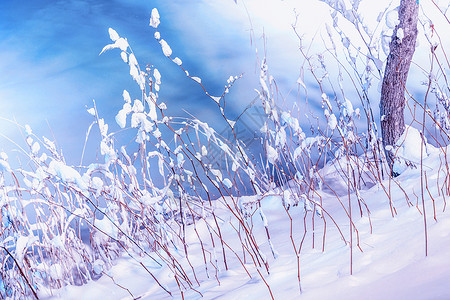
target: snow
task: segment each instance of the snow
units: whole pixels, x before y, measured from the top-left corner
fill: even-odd
[[[0,152],[0,172],[10,172],[11,170],[11,169],[8,162],[7,163],[8,158],[7,154],[4,152]]]
[[[119,126],[120,128],[124,128],[126,125],[126,120],[127,114],[125,110],[123,109],[117,113],[117,114],[115,118],[116,122]]]
[[[399,43],[401,43],[404,37],[404,32],[402,28],[398,28],[397,30],[397,34],[396,35],[399,40]]]
[[[394,29],[396,25],[397,25],[400,23],[398,15],[398,8],[388,11],[385,17],[386,24],[389,29]]]
[[[173,59],[173,62],[179,66],[183,65],[182,64],[182,60],[180,58],[176,57]]]
[[[160,22],[160,16],[158,10],[155,8],[153,8],[151,12],[151,16],[149,26],[154,27],[155,29],[159,26]]]
[[[122,51],[120,54],[123,61],[123,62],[127,63],[128,61],[128,57],[126,52]]]
[[[220,225],[221,239],[227,243],[227,253],[240,253],[243,248],[236,229],[241,221],[234,218],[236,211],[231,212],[229,206],[242,211],[250,225],[258,246],[258,256],[261,260],[261,268],[255,268],[248,256],[243,265],[232,254],[228,257],[226,270],[217,238],[215,247],[208,238],[211,234],[203,221],[186,226],[186,241],[190,253],[188,261],[179,248],[176,257],[184,271],[192,278],[194,271],[201,285],[194,284],[194,288],[206,299],[270,299],[267,283],[275,299],[448,299],[450,295],[447,282],[450,275],[450,216],[441,188],[446,182],[446,170],[443,166],[444,153],[449,149],[437,149],[423,141],[419,130],[409,126],[393,148],[399,158],[417,163],[422,159],[427,171],[428,186],[425,198],[427,229],[427,256],[425,256],[424,214],[420,196],[421,168],[397,169],[401,175],[394,179],[386,179],[377,184],[371,183],[370,176],[363,177],[368,186],[356,192],[348,188],[348,179],[342,177],[342,166],[349,164],[353,169],[362,157],[344,157],[330,162],[317,172],[322,180],[328,183],[328,188],[318,189],[310,196],[287,185],[267,192],[248,196],[227,196],[212,202],[218,225],[210,225],[214,231]],[[134,298],[149,299],[200,299],[197,291],[187,290],[180,294],[171,266],[162,263],[166,259],[153,252],[148,256],[131,256],[124,253],[109,266],[100,258],[93,262],[93,271],[99,278],[82,286],[66,286],[54,292],[54,297],[66,299],[97,299],[101,297],[112,299]],[[92,238],[97,241],[120,238],[118,221],[101,215],[93,220],[97,230]],[[52,160],[48,172],[66,183],[76,183],[82,179],[76,170],[60,162]],[[16,259],[21,260],[35,238],[19,236],[17,242]],[[209,168],[209,172],[229,190],[234,185],[224,170]],[[322,136],[304,138],[294,154],[298,158],[301,152],[319,142]],[[274,164],[279,162],[278,150],[266,143],[267,162]],[[281,113],[281,124],[300,130],[290,113]],[[55,263],[50,269],[50,277],[62,279],[65,271],[61,264]],[[158,157],[159,174],[164,175],[164,156],[157,151],[147,153],[149,157]],[[149,206],[161,199],[146,191],[139,200]],[[182,169],[186,160],[181,146],[175,150],[177,167]],[[215,133],[207,124],[196,120],[197,130],[203,129],[210,139]],[[90,188],[101,190],[105,185],[100,177],[92,177]],[[275,144],[282,146],[286,143],[286,134],[283,129],[275,135]],[[348,202],[351,200],[353,225],[352,238],[349,233]],[[347,99],[343,106],[349,116],[354,110]],[[139,123],[145,122],[145,113],[135,112]],[[154,278],[174,294],[169,295],[155,283]],[[362,203],[370,209],[370,213],[359,214]],[[204,156],[208,154],[204,144],[199,151]],[[192,172],[184,170],[185,175],[192,180]],[[0,161],[7,161],[7,156],[1,152]],[[265,271],[264,263],[270,265],[270,274]],[[206,268],[202,253],[208,253]],[[303,175],[296,173],[294,178],[300,181]],[[394,217],[390,206],[396,208]],[[205,218],[214,224],[212,217]],[[202,236],[201,244],[196,236]],[[131,109],[129,102],[123,104]],[[219,147],[227,146],[218,142]]]
[[[116,153],[114,149],[111,145],[109,145],[108,141],[104,139],[100,143],[100,153],[105,156],[105,163],[109,163],[117,158]]]
[[[103,182],[102,179],[96,176],[92,178],[92,185],[90,186],[96,190],[101,190],[103,186]]]
[[[147,102],[149,106],[149,116],[152,121],[156,121],[157,119],[157,114],[156,107],[155,103],[151,100],[149,101],[147,101]],[[162,104],[161,104],[160,105],[161,110],[164,105]]]
[[[83,191],[87,189],[87,185],[86,184],[79,173],[73,168],[69,166],[68,166],[62,162],[54,160],[52,160],[49,165],[48,170],[49,173],[54,176],[58,177],[63,183],[68,185],[73,184],[75,184]]]
[[[98,275],[99,275],[103,272],[104,268],[104,264],[103,260],[99,259],[97,259],[94,263],[93,268],[94,272]]]
[[[19,236],[16,242],[16,249],[15,254],[16,254],[15,258],[18,262],[22,262],[24,257],[24,253],[28,247],[29,239],[28,237],[24,236]]]
[[[110,28],[108,30],[110,38],[113,42],[117,41],[120,37],[116,31],[114,29]]]
[[[32,134],[32,130],[30,126],[28,124],[26,125],[25,126],[25,131],[28,136]]]
[[[26,141],[27,145],[30,146],[31,146],[33,142],[33,138],[31,136],[27,136]]]
[[[100,55],[107,51],[111,50],[112,49],[118,48],[124,52],[128,49],[129,45],[126,39],[119,37],[114,42],[114,44],[109,44],[104,47],[100,53]],[[112,29],[110,29],[114,31],[113,36],[114,38],[118,37],[117,32],[116,32]]]
[[[123,98],[126,103],[131,103],[131,98],[129,92],[127,90],[123,90]]]
[[[234,127],[236,123],[236,121],[231,120],[227,119],[227,123],[229,124],[231,128],[235,128]]]
[[[162,133],[161,132],[158,128],[153,131],[153,136],[158,139],[161,138]]]
[[[120,39],[116,40],[114,46],[125,52],[129,46],[129,45],[126,39],[122,38],[118,38]]]
[[[306,91],[307,89],[307,88],[304,82],[303,83],[303,79],[300,77],[298,77],[297,82],[298,84],[302,86]]]
[[[329,99],[328,95],[324,93],[323,92],[321,96],[322,100],[322,103],[323,101],[322,105],[324,109],[330,109],[332,107],[330,102]]]
[[[198,83],[201,84],[201,78],[197,77],[192,77],[192,81],[193,80]]]
[[[54,279],[57,280],[63,280],[64,278],[64,272],[62,267],[61,264],[52,264],[49,269],[50,276]]]
[[[90,115],[95,116],[95,112],[96,113],[94,108],[91,108],[87,109],[87,111]]]
[[[422,140],[422,136],[420,132],[416,129],[410,126],[406,126],[404,133],[400,137],[396,144],[397,146],[401,147],[401,151],[399,155],[406,159],[417,162],[421,160],[422,154],[425,159],[428,156],[426,147],[424,144],[425,141]]]
[[[180,169],[183,165],[185,161],[184,158],[183,154],[181,152],[177,154],[177,164]]]
[[[40,146],[38,142],[34,142],[34,143],[31,150],[34,155],[35,155],[39,152],[40,148]]]
[[[161,83],[161,75],[158,69],[155,68],[153,74],[153,76],[155,79],[156,84],[160,85]]]
[[[92,271],[99,277],[82,286],[65,286],[53,293],[54,297],[66,299],[200,299],[268,299],[272,292],[275,299],[446,299],[450,297],[447,281],[450,275],[450,216],[446,209],[446,201],[439,188],[448,184],[439,151],[426,143],[418,130],[409,127],[398,143],[392,147],[398,158],[394,168],[400,176],[377,184],[370,182],[370,177],[364,178],[368,187],[356,192],[348,187],[349,178],[343,178],[338,165],[354,164],[359,158],[347,156],[329,163],[314,176],[315,167],[305,171],[318,183],[319,188],[306,196],[298,185],[298,190],[290,189],[292,184],[262,193],[258,186],[254,186],[255,196],[227,195],[212,202],[210,209],[214,212],[214,219],[203,211],[199,221],[186,225],[186,247],[168,243],[168,247],[180,265],[165,264],[167,258],[162,251],[136,255],[132,246],[121,253],[119,258],[110,263],[98,257],[92,264]],[[301,138],[293,154],[296,161],[324,136],[305,137],[297,119],[284,111],[278,121],[278,111],[270,104],[272,76],[269,80],[264,59],[259,81],[267,97],[266,104],[271,116],[281,126],[276,133],[264,125],[264,132],[270,133],[274,144],[265,143],[266,159],[271,165],[281,165],[285,156],[279,150],[288,145],[285,128],[290,127]],[[131,127],[138,127],[142,143],[150,132],[158,139],[162,136],[157,120],[156,109],[156,95],[145,98],[149,105],[148,114],[141,100],[135,100],[132,108],[130,94],[124,90],[123,95],[125,103],[116,116],[116,123],[123,129],[126,125],[127,115],[132,112]],[[34,186],[50,174],[59,182],[85,191],[88,187],[97,191],[97,198],[101,190],[110,188],[99,176],[86,182],[77,170],[51,157],[50,165],[31,181],[23,178],[27,186]],[[158,151],[148,152],[148,157],[158,157],[158,169],[163,178],[165,163],[174,169],[174,153],[178,169],[183,171],[171,178],[178,182],[183,175],[192,187],[193,173],[187,169],[192,162],[189,150],[181,145],[172,154],[170,161],[165,161],[161,149],[171,150],[163,140],[157,143]],[[121,204],[125,197],[136,197],[143,205],[153,208],[165,193],[170,199],[183,199],[171,191],[151,190],[152,180],[143,180],[144,191],[138,193],[140,183],[131,182],[123,191],[126,196],[114,200]],[[107,210],[99,209],[89,221],[94,223],[93,240],[99,242],[122,237],[117,226],[126,221],[107,217]],[[232,171],[243,168],[252,181],[266,181],[250,169],[236,163],[229,146],[217,139],[215,131],[205,123],[194,121],[196,133],[202,130],[208,141],[216,143],[233,161]],[[109,34],[114,43],[105,47],[102,51],[120,47],[122,59],[130,64],[130,73],[136,81],[141,82],[143,77],[133,53],[127,56],[128,42],[110,28]],[[203,165],[212,174],[211,178],[216,186],[218,180],[229,189],[243,181],[227,170],[212,169],[212,165]],[[101,153],[112,157],[116,155],[106,122],[99,118],[98,123],[102,135]],[[422,170],[410,166],[422,160],[426,167],[430,188],[425,196],[427,215],[419,201]],[[28,237],[18,235],[15,252],[17,260],[22,263],[28,250],[37,239],[32,234]],[[331,131],[337,128],[338,122],[328,97],[324,92],[322,96],[324,113]],[[49,267],[49,275],[55,279],[64,280],[66,270],[61,262],[57,261]],[[247,234],[240,226],[247,221],[255,238],[254,245],[236,237]],[[178,283],[185,275],[192,279],[194,290],[179,291]],[[356,112],[348,99],[344,99],[341,109],[344,117],[351,117]],[[171,57],[172,51],[166,41],[161,39],[159,32],[154,32],[165,56]],[[160,220],[171,217],[159,206],[147,217]],[[157,222],[158,234],[167,235],[182,228],[164,228],[165,222]],[[386,25],[392,29],[398,24],[398,16],[390,12],[386,17]],[[158,10],[152,9],[150,25],[156,29],[160,23]],[[6,154],[0,152],[0,171],[10,171]],[[33,154],[40,152],[39,144],[29,136],[27,140]],[[206,146],[194,149],[199,160],[208,154]],[[223,261],[220,244],[226,242],[227,264]],[[370,212],[359,215],[360,204],[368,205]],[[153,74],[157,85],[161,84],[161,75],[155,68]],[[155,279],[172,292],[171,297],[155,283]],[[349,1],[338,0],[335,4],[348,9]],[[52,241],[56,245],[64,245],[58,234]],[[348,202],[352,207],[353,215],[349,226]],[[131,178],[138,173],[129,165],[128,174]],[[424,229],[427,231],[427,256],[425,256]],[[396,35],[402,41],[403,31],[399,28]],[[245,213],[245,218],[236,218],[237,211]],[[39,291],[43,299],[50,298],[44,291]],[[294,179],[299,180],[304,177],[297,171]],[[297,84],[307,88],[300,76]],[[279,171],[278,166],[270,166],[267,170]],[[322,189],[322,179],[331,185]],[[230,76],[227,83],[231,83],[238,78]],[[256,256],[259,266],[254,266],[252,260]],[[209,96],[219,104],[221,98]],[[176,281],[173,273],[174,269],[179,271]],[[174,62],[181,66],[181,60],[175,57]],[[270,273],[266,272],[264,265],[270,265]],[[220,229],[220,239],[213,235]],[[31,127],[24,130],[31,136]],[[88,111],[95,116],[96,112],[93,108]],[[235,121],[225,120],[233,127]],[[200,83],[200,77],[190,77]],[[391,206],[397,211],[393,217]],[[424,228],[424,218],[429,226]],[[343,45],[350,45],[347,38]],[[120,180],[127,180],[124,173]],[[282,204],[289,203],[289,210]],[[206,199],[198,199],[197,205]],[[115,244],[101,245],[106,248]]]
[[[229,180],[231,179],[225,178],[222,182],[227,188],[231,188],[233,186],[231,181]]]
[[[144,112],[144,106],[142,102],[143,101],[141,101],[137,99],[135,99],[134,102],[132,109],[132,111],[136,113],[140,113]]]
[[[96,232],[96,235],[105,235],[112,238],[117,239],[118,235],[118,231],[119,232],[117,227],[108,217],[104,216],[103,219],[96,219],[94,223],[95,229],[96,227],[99,231],[100,232]]]
[[[286,133],[283,127],[279,129],[279,130],[276,134],[275,145],[277,146],[281,146],[281,147],[285,145],[287,140],[286,139]]]
[[[148,157],[158,157],[158,169],[161,176],[164,176],[164,160],[163,155],[156,151],[152,151],[148,153]]]
[[[165,56],[170,57],[172,53],[172,50],[168,44],[164,39],[162,39],[159,41],[162,49]]]
[[[267,158],[269,163],[274,164],[275,164],[278,159],[278,153],[271,145],[267,144],[266,145],[266,152]]]
[[[328,118],[328,127],[332,130],[334,130],[337,126],[337,119],[335,115],[334,114],[330,114]]]
[[[343,106],[343,115],[346,117],[351,117],[355,111],[351,102],[349,99],[345,98]]]
[[[302,130],[300,126],[299,125],[299,121],[298,119],[291,116],[290,113],[283,111],[281,115],[281,119],[291,127],[293,131],[297,133],[297,134],[301,134],[302,132]]]
[[[140,113],[133,113],[131,119],[131,127],[136,128],[140,125],[141,125],[143,130],[146,132],[150,132],[153,128],[153,123],[148,120],[146,114],[142,112],[138,112]]]
[[[139,84],[141,90],[143,91],[145,87],[145,78],[143,72],[140,71],[138,63],[133,53],[131,53],[128,58],[128,62],[130,69],[130,74],[135,81]]]
[[[217,103],[219,103],[221,98],[223,97],[209,96]]]
[[[219,170],[215,169],[210,169],[211,173],[215,176],[221,181],[222,181],[222,174]]]
[[[410,126],[406,126],[404,133],[399,137],[399,139],[394,147],[390,147],[386,148],[394,152],[396,159],[394,162],[393,171],[399,174],[402,173],[408,168],[408,164],[415,168],[420,162],[422,157],[427,158],[430,151],[434,151],[433,150],[431,145],[427,145],[426,140],[422,141],[422,137],[420,132],[416,129]]]

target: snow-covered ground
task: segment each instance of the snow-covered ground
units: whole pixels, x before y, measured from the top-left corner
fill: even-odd
[[[352,206],[352,218],[356,229],[352,233],[352,251],[350,247],[349,219],[339,201],[348,209],[349,194],[340,196],[320,192],[325,213],[314,215],[314,231],[312,227],[313,213],[309,212],[305,215],[304,203],[300,202],[298,206],[291,206],[287,213],[280,196],[268,195],[261,200],[263,215],[268,219],[263,221],[256,206],[247,210],[253,211],[253,228],[257,241],[267,258],[270,274],[262,266],[259,270],[263,280],[251,261],[245,261],[243,265],[226,248],[228,269],[225,269],[220,251],[215,253],[219,263],[219,271],[209,262],[206,269],[200,244],[192,224],[187,231],[189,258],[200,284],[194,283],[195,291],[186,291],[183,296],[187,299],[233,299],[271,299],[268,286],[276,299],[450,299],[448,281],[450,277],[450,215],[446,205],[447,196],[442,196],[445,164],[441,163],[442,155],[436,148],[428,147],[427,151],[430,155],[423,160],[423,172],[427,174],[421,178],[420,165],[406,171],[393,181],[387,180],[366,190],[360,191],[360,195],[370,210],[370,220],[362,203],[364,217],[360,216],[359,206],[354,193],[350,195]],[[69,286],[55,292],[55,298],[72,299],[181,299],[177,284],[167,267],[161,268],[148,258],[141,258],[124,256],[99,279],[81,287]],[[219,199],[216,210],[224,239],[242,258],[242,247],[236,237],[236,223],[231,221],[230,212]],[[342,191],[346,190],[345,183],[334,177],[337,173],[329,172],[324,180],[332,180],[335,188]],[[426,252],[421,183],[426,178],[423,183],[427,228],[427,257]],[[163,290],[139,263],[143,263],[168,290],[172,291],[173,298]],[[201,238],[206,253],[212,255],[206,259],[214,261],[213,248],[207,238]],[[264,222],[268,225],[271,240],[278,257],[273,256],[268,243]],[[196,228],[201,237],[208,235],[203,224],[197,223]],[[188,274],[193,272],[180,252],[180,259]],[[249,205],[257,198],[245,197],[238,200]],[[305,232],[306,223],[306,234],[297,264],[297,252]],[[329,216],[331,215],[348,243],[343,240]],[[392,198],[393,218],[388,197],[389,192]],[[298,269],[300,273],[301,294],[298,279]],[[352,276],[350,272],[351,252],[352,256]],[[227,198],[227,203],[232,203],[233,199]],[[324,219],[326,223],[326,231],[324,236]]]

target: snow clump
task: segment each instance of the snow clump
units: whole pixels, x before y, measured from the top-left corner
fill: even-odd
[[[153,8],[151,14],[151,16],[149,26],[154,27],[155,29],[159,26],[160,22],[160,16],[158,10],[155,8]]]

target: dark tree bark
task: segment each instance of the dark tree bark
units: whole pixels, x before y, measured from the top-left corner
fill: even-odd
[[[411,62],[415,49],[417,34],[417,25],[418,19],[419,1],[413,0],[401,0],[399,10],[399,24],[395,27],[390,44],[390,53],[388,57],[382,84],[380,105],[381,123],[383,146],[394,145],[405,130],[404,115],[406,83]],[[385,151],[389,166],[392,170],[393,160],[393,156],[390,151]]]

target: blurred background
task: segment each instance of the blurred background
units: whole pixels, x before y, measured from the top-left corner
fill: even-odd
[[[332,25],[329,7],[318,0],[283,1],[279,0],[237,0],[194,0],[190,1],[142,0],[20,0],[1,0],[0,5],[0,142],[0,152],[18,148],[4,137],[23,144],[22,134],[15,122],[21,125],[29,124],[38,137],[44,136],[57,142],[70,164],[79,163],[87,129],[93,120],[86,110],[95,101],[100,115],[110,126],[110,131],[120,130],[113,118],[123,105],[122,92],[126,88],[133,98],[140,98],[139,90],[128,74],[130,68],[121,61],[118,49],[99,55],[103,47],[110,42],[107,28],[112,27],[123,37],[127,38],[141,66],[151,65],[159,69],[162,76],[160,100],[166,102],[170,115],[184,116],[188,113],[210,123],[219,131],[226,126],[217,121],[217,107],[194,81],[187,78],[181,69],[165,57],[153,35],[155,30],[148,25],[152,8],[157,7],[161,16],[161,24],[158,29],[173,51],[173,57],[178,56],[192,76],[198,76],[210,94],[220,96],[229,76],[244,74],[227,96],[226,113],[234,119],[256,98],[255,89],[259,89],[259,62],[266,55],[270,73],[276,80],[281,104],[305,103],[304,89],[297,83],[302,68],[307,70],[299,51],[299,40],[291,26],[297,21],[297,29],[302,35],[305,48],[309,54],[324,48],[325,23]],[[378,14],[390,1],[362,1],[361,8],[367,21],[374,23]],[[317,110],[317,115],[322,116],[320,93],[315,81],[304,79],[308,89],[309,109]],[[357,108],[360,99],[350,99]],[[95,160],[95,152],[85,159]],[[300,117],[303,126],[308,122],[306,118]],[[378,110],[378,99],[374,99],[376,113]]]

